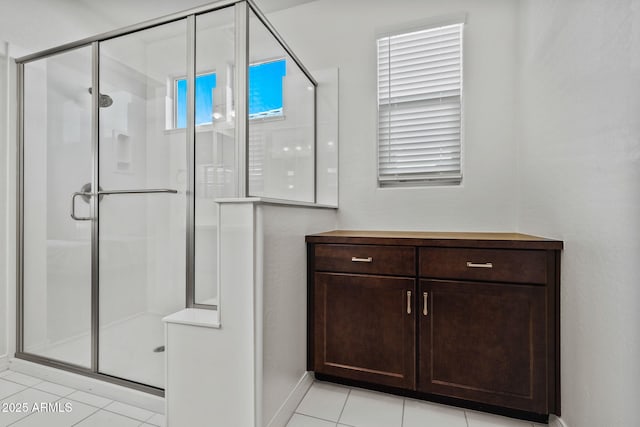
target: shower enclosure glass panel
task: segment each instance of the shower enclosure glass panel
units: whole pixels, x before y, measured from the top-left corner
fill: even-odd
[[[196,16],[196,41],[195,134],[195,281],[194,300],[196,304],[217,305],[217,225],[218,219],[215,198],[233,197],[237,196],[236,169],[236,143],[235,136],[236,126],[234,88],[235,78],[235,18],[234,7],[227,8],[201,15]]]
[[[316,202],[315,81],[251,2],[227,0],[17,58],[19,134],[17,269],[17,357],[161,395],[164,387],[163,317],[186,307],[218,309],[218,219],[216,199],[257,196],[279,203]]]
[[[108,96],[112,103],[104,102],[99,111],[99,184],[104,194],[99,206],[99,372],[160,388],[164,388],[164,333],[162,317],[182,309],[185,303],[186,258],[185,253],[187,163],[186,134],[176,121],[179,94],[176,82],[182,79],[186,87],[187,63],[187,28],[186,19],[108,40],[100,44],[100,90],[103,97]]]
[[[306,75],[253,11],[249,12],[249,46],[248,95],[249,124],[248,145],[248,161],[249,195],[275,199],[315,203],[315,85]]]
[[[91,182],[92,176],[91,85],[91,47],[83,47],[24,64],[23,119],[25,123],[23,138],[23,157],[27,159],[23,167],[23,304],[23,338],[24,352],[84,367],[91,366],[91,221],[75,221],[70,215],[70,204],[73,193],[81,191],[82,186]],[[76,216],[90,217],[89,205],[77,199]]]

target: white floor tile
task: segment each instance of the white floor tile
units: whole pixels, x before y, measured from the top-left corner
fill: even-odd
[[[63,397],[67,396],[75,391],[75,389],[64,386],[57,384],[45,381],[36,384],[33,388],[50,393]]]
[[[348,388],[320,382],[314,382],[296,411],[298,413],[331,421],[337,422],[342,411],[349,392]]]
[[[294,414],[287,425],[287,427],[335,427],[337,423],[307,416],[299,414]]]
[[[86,418],[94,412],[99,410],[92,406],[62,398],[56,402],[62,407],[69,403],[70,412],[44,412],[34,413],[22,419],[16,423],[11,425],[11,427],[68,427],[73,425]]]
[[[150,419],[154,414],[153,412],[140,408],[133,406],[120,402],[116,401],[104,407],[103,409],[109,411],[132,418],[142,421],[146,421]]]
[[[26,387],[20,384],[12,382],[3,380],[5,379],[0,379],[0,399],[2,399],[19,392],[25,389]]]
[[[8,371],[8,374],[4,375],[2,378],[6,380],[10,381],[30,387],[42,382],[42,380],[34,377],[17,372],[12,371]]]
[[[401,398],[385,394],[354,389],[350,393],[343,411],[342,415],[339,420],[340,423],[358,427],[400,427],[402,423],[403,399]]]
[[[469,427],[532,427],[532,423],[491,414],[482,413],[473,411],[466,411],[468,423]]]
[[[73,400],[87,404],[96,407],[101,408],[113,402],[112,400],[81,391],[76,391],[69,395],[68,394],[68,398]]]
[[[80,427],[138,427],[141,423],[136,420],[117,414],[103,410],[100,410],[74,426]]]
[[[34,408],[34,404],[39,405],[42,403],[47,403],[54,402],[59,399],[59,396],[33,389],[24,389],[24,390],[11,396],[6,398],[1,401],[2,409],[3,413],[0,413],[0,427],[4,427],[30,415]]]
[[[145,421],[149,424],[160,427],[165,427],[165,415],[155,413],[152,417]]]
[[[403,427],[416,427],[435,426],[458,427],[467,427],[464,410],[446,406],[420,401],[409,399],[405,399]]]

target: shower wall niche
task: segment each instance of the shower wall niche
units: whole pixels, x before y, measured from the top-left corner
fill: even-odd
[[[19,190],[18,287],[19,309],[17,357],[56,366],[160,394],[164,388],[163,317],[185,307],[216,308],[218,301],[218,199],[259,197],[270,203],[324,205],[337,202],[337,148],[317,150],[317,92],[322,89],[252,3],[247,1],[224,1],[17,59],[19,94]],[[320,179],[315,165],[329,165]]]

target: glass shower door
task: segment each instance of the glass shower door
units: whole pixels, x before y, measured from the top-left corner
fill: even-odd
[[[164,333],[162,317],[185,307],[186,257],[186,205],[187,167],[186,129],[177,120],[186,104],[178,101],[186,94],[187,34],[186,19],[105,41],[100,43],[100,77],[101,105],[99,116],[99,181],[102,196],[99,203],[99,372],[160,388],[164,388]]]
[[[19,351],[41,358],[65,363],[87,369],[91,367],[91,304],[92,290],[91,267],[91,225],[90,198],[75,197],[75,212],[69,212],[74,192],[90,191],[92,176],[92,97],[90,92],[92,84],[92,67],[91,46],[85,46],[24,64],[23,115],[23,163],[21,196],[22,216],[22,347]]]

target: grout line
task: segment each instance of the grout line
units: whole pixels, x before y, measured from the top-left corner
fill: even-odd
[[[302,398],[292,414],[288,419],[285,425],[285,427],[287,426],[293,417],[297,412],[297,410],[307,396],[311,389],[314,385],[316,383],[315,379],[314,379]],[[304,414],[299,414],[302,415]]]
[[[293,416],[294,415],[299,415],[303,417],[306,417],[318,420],[337,424],[338,422],[333,420],[321,418],[317,416],[294,412]],[[355,427],[353,426],[348,426],[351,427]]]
[[[312,380],[312,384],[309,386],[300,402],[298,406],[300,406],[304,400],[307,396],[311,389],[316,384],[316,380]],[[297,410],[297,407],[296,408]]]
[[[20,390],[16,392],[6,396],[1,399],[0,400],[1,401],[7,400],[6,399],[16,395],[28,389],[29,388],[25,388],[25,389]]]
[[[40,384],[45,381],[39,378],[17,372],[15,371],[10,371],[13,373],[17,373],[26,376],[36,379],[40,380],[39,382],[32,385],[27,385],[10,379],[5,376],[0,377],[1,380],[4,380],[12,383],[21,385],[27,388],[32,388],[36,385]]]
[[[151,415],[143,421],[142,420],[142,424],[147,423],[147,422],[148,421],[156,415],[156,412],[152,411],[148,411],[151,412]],[[141,408],[139,409],[143,409],[145,408]],[[152,424],[150,423],[148,423],[148,424]],[[153,425],[155,425],[154,423]]]
[[[337,423],[340,423],[343,413],[351,393],[352,389],[350,388],[349,387],[347,395],[344,402],[343,406],[341,410],[338,418]]]
[[[103,407],[98,407],[98,409],[107,412],[128,418],[132,420],[144,423],[154,416],[156,413],[152,411],[148,412],[152,412],[152,415],[148,418],[142,421],[136,418],[117,412],[105,408],[115,402],[121,403],[130,406],[134,407],[138,409],[147,410],[143,408],[136,407],[132,405],[129,405],[123,402],[113,401],[112,402],[108,404]],[[95,406],[82,402],[76,401],[79,403],[87,405],[95,408]],[[74,402],[76,402],[75,399]],[[73,399],[68,399],[71,400]]]
[[[100,410],[124,417],[136,421],[143,423],[146,423],[146,420],[141,421],[141,420],[134,418],[130,417],[132,416],[125,415],[121,413],[115,412],[114,411],[103,408],[100,408]],[[151,418],[150,416],[147,420]]]
[[[101,411],[108,412],[119,416],[124,417],[129,419],[140,423],[140,425],[146,423],[155,413],[150,416],[147,420],[141,421],[138,419],[119,413],[109,410],[102,408],[95,407],[95,406],[84,403],[83,402],[73,401],[74,402],[86,405],[91,407],[97,409],[97,410],[93,412],[86,417],[79,421],[75,424],[73,424],[74,426],[83,421],[87,418],[91,416],[96,414]],[[73,399],[69,399],[67,400],[71,400]],[[143,409],[145,408],[141,408],[139,409]]]
[[[84,421],[95,414],[99,412],[99,408],[97,411],[94,411],[89,414],[88,415],[77,422],[71,425],[74,426],[75,426]]]
[[[402,412],[401,423],[400,427],[403,427],[404,425],[404,420],[405,408],[406,398],[403,398]]]
[[[75,391],[66,396],[65,397],[74,402],[75,402],[89,406],[100,409],[104,409],[105,407],[110,405],[111,403],[115,402],[114,400],[105,398],[91,393],[86,392],[82,390],[75,390]],[[111,401],[103,406],[98,406],[95,404],[93,404],[81,401],[81,400],[70,397],[72,395],[77,391],[85,393],[94,396],[105,399],[109,400]]]
[[[465,421],[467,425],[467,427],[470,427],[469,420],[467,415],[467,411],[465,409],[463,412],[465,417]]]

